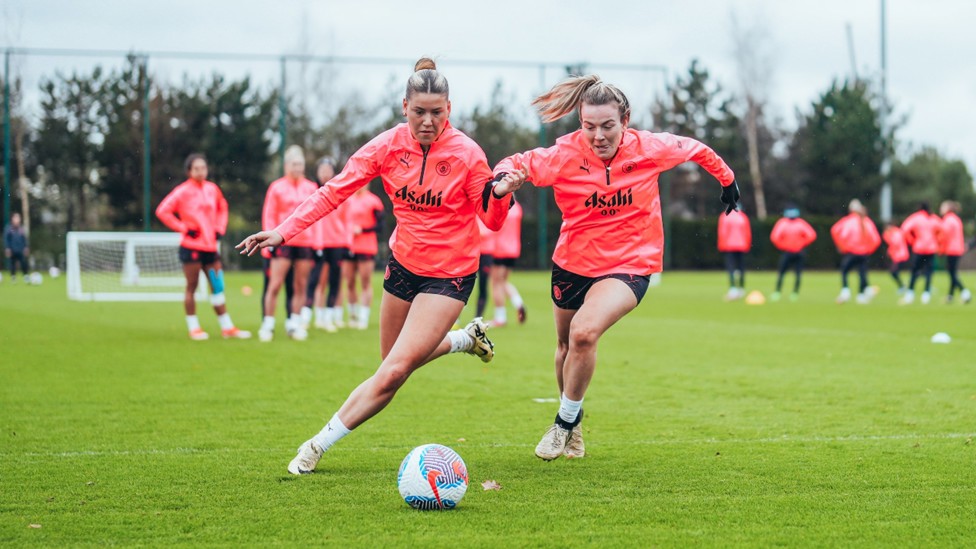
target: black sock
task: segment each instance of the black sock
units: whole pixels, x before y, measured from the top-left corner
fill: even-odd
[[[583,409],[581,408],[575,420],[571,423],[567,422],[561,418],[558,412],[555,419],[555,423],[561,427],[567,430],[571,430],[578,425],[579,425],[583,417]]]

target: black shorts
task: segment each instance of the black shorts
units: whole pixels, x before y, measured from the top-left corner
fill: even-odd
[[[316,256],[314,249],[310,247],[290,246],[283,245],[281,246],[273,247],[271,252],[272,258],[281,258],[293,260],[314,260]]]
[[[179,249],[179,259],[181,263],[196,263],[198,262],[205,265],[214,263],[219,260],[219,258],[216,252],[200,251],[187,248],[181,246]]]
[[[375,261],[376,254],[351,253],[353,260],[357,262],[370,261]]]
[[[509,268],[514,268],[517,258],[502,258],[494,257],[494,264],[497,265]]]
[[[330,265],[337,265],[340,261],[348,259],[350,255],[349,248],[343,247],[328,247],[320,250],[316,250],[315,253],[316,262],[321,263],[326,262]]]
[[[586,294],[595,283],[602,280],[611,278],[620,280],[629,286],[635,295],[639,305],[648,288],[650,276],[619,273],[613,273],[592,278],[576,274],[554,265],[552,271],[552,287],[551,296],[554,303],[560,309],[577,310],[582,307]]]
[[[423,293],[439,295],[443,295],[466,303],[474,287],[476,277],[476,273],[461,277],[443,278],[436,278],[417,275],[411,272],[391,256],[385,271],[383,288],[391,294],[410,303],[419,294]]]
[[[487,274],[491,272],[491,267],[494,263],[494,257],[491,255],[483,254],[479,256],[479,271]]]

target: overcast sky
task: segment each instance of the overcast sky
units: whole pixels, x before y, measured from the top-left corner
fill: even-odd
[[[327,81],[320,80],[321,66],[307,69],[304,86],[320,88],[339,100],[351,93],[380,97],[393,81],[401,88],[418,56],[433,56],[450,81],[455,112],[468,112],[474,105],[485,104],[495,81],[501,80],[515,110],[528,113],[528,100],[563,75],[559,65],[587,62],[605,79],[618,84],[636,107],[644,108],[664,86],[664,74],[672,79],[697,58],[726,89],[738,89],[739,78],[733,53],[733,17],[741,29],[759,30],[754,44],[765,62],[771,113],[795,127],[795,110],[809,111],[809,104],[835,80],[849,77],[853,71],[876,79],[880,74],[880,0],[706,0],[679,2],[658,0],[576,1],[534,0],[449,1],[325,0],[106,0],[102,1],[2,0],[2,46],[26,48],[77,48],[107,50],[223,52],[281,55],[291,53],[405,60],[395,64],[341,64],[331,67]],[[932,145],[951,157],[964,159],[971,173],[976,174],[976,32],[976,2],[961,0],[887,0],[888,92],[899,114],[909,118],[899,135],[903,145]],[[272,62],[170,60],[151,58],[153,73],[170,80],[217,71],[235,78],[249,71],[258,82],[269,86],[279,80],[279,67]],[[88,67],[92,64],[117,65],[115,58],[13,57],[12,68],[34,87],[39,75]],[[289,87],[299,85],[301,70],[294,66],[288,71]],[[546,70],[518,65],[526,61],[552,63]],[[473,65],[472,60],[495,60],[499,63]],[[613,69],[610,64],[627,64],[636,68]],[[848,24],[854,41],[849,48]]]

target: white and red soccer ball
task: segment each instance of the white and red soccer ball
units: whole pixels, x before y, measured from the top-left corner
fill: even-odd
[[[464,460],[453,450],[440,444],[426,444],[413,449],[402,461],[397,478],[399,491],[405,502],[415,509],[430,510],[452,509],[458,504],[465,494],[468,484],[468,473]]]

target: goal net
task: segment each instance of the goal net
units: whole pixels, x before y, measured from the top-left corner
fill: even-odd
[[[182,301],[186,284],[178,253],[181,235],[177,233],[117,232],[69,232],[67,236],[67,290],[69,299],[85,301]],[[197,301],[206,298],[208,290],[207,282],[201,277],[196,294]]]

